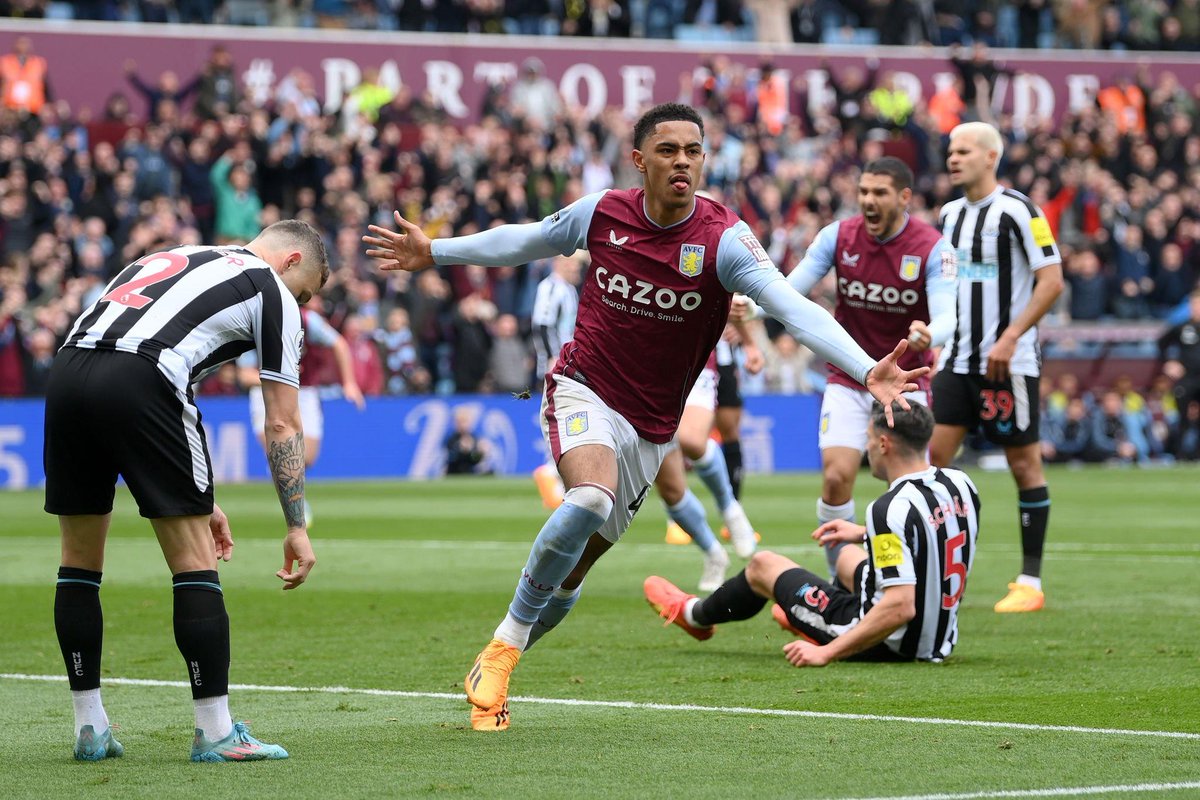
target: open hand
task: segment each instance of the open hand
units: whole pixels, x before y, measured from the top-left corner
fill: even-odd
[[[869,372],[866,379],[866,388],[883,406],[889,427],[894,425],[892,402],[898,403],[902,409],[909,410],[910,406],[903,393],[915,391],[919,388],[914,381],[930,372],[929,367],[922,367],[912,370],[903,370],[898,365],[898,361],[908,348],[908,340],[901,340],[893,351],[878,362]]]
[[[364,235],[361,240],[369,246],[366,255],[379,261],[381,270],[400,270],[412,272],[427,268],[435,263],[431,253],[431,241],[418,226],[404,219],[397,210],[393,215],[401,230],[397,232],[373,225],[369,225],[369,230],[373,235]]]

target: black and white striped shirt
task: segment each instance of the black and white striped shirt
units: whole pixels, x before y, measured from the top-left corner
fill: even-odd
[[[550,363],[557,358],[563,345],[572,338],[576,322],[579,298],[579,293],[576,287],[556,274],[552,273],[539,283],[531,316],[535,349],[537,356],[537,375],[544,375]]]
[[[979,524],[980,501],[976,488],[966,474],[958,470],[930,468],[925,471],[904,476],[892,482],[888,492],[867,507],[867,565],[860,588],[861,614],[865,614],[882,599],[884,588],[900,585],[915,585],[916,617],[889,636],[884,645],[903,657],[938,662],[949,656],[958,639],[957,612],[976,553]]]
[[[106,288],[104,294],[76,320],[64,346],[84,349],[112,350],[136,354],[153,362],[183,398],[189,397],[189,387],[224,363],[252,349],[257,350],[262,378],[298,386],[303,335],[297,302],[272,267],[242,248],[181,247],[146,256],[126,267]]]
[[[953,338],[942,351],[939,367],[960,374],[982,374],[986,372],[988,353],[1000,334],[1025,310],[1032,296],[1035,270],[1060,262],[1060,255],[1048,223],[1039,208],[1019,192],[999,187],[993,192],[974,204],[963,197],[947,203],[941,210],[939,228],[956,252],[958,264],[957,324]],[[1038,376],[1040,371],[1037,328],[1033,325],[1019,340],[1009,369],[1013,375]]]

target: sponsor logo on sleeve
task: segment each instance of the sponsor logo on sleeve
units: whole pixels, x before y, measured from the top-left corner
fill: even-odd
[[[1049,225],[1046,219],[1041,217],[1034,217],[1030,223],[1030,228],[1034,238],[1035,244],[1040,247],[1054,246],[1055,241]]]
[[[702,273],[705,250],[705,245],[683,244],[681,248],[678,268],[681,274],[693,278]]]
[[[556,223],[560,221],[561,215],[560,211],[556,211],[549,216],[550,223]]]
[[[761,244],[753,234],[745,234],[738,237],[739,241],[745,246],[753,256],[758,264],[766,266],[773,266],[771,259]]]
[[[901,260],[899,270],[899,275],[903,280],[911,282],[917,280],[920,274],[922,265],[922,257],[915,255],[904,255]]]
[[[588,420],[586,411],[570,414],[565,421],[566,436],[577,436],[585,433],[588,429]]]
[[[952,248],[944,247],[941,254],[941,272],[942,276],[949,279],[953,279],[957,278],[958,270],[958,261],[956,252]]]
[[[298,373],[300,369],[300,362],[304,354],[305,336],[305,331],[302,329],[297,332],[295,343],[297,363],[296,364],[296,369]]]
[[[899,566],[904,561],[902,542],[896,534],[888,532],[876,535],[872,541],[873,562],[876,569]]]

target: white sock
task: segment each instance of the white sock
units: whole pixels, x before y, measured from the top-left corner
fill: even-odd
[[[1040,577],[1035,577],[1024,574],[1017,575],[1015,582],[1018,584],[1029,586],[1039,591],[1042,591],[1042,583]]]
[[[492,637],[522,650],[527,646],[532,624],[523,623],[508,613],[505,618],[495,631]]]
[[[101,734],[111,726],[101,700],[100,689],[98,689],[71,692],[74,709],[76,735],[78,736],[82,727],[90,724],[96,734]]]
[[[196,721],[195,727],[203,731],[206,738],[211,742],[219,741],[229,735],[233,728],[233,724],[228,706],[228,695],[222,695],[194,700]]]
[[[841,505],[826,504],[823,500],[819,499],[817,505],[817,518],[820,523],[829,522],[838,519],[842,519],[854,522],[856,513],[855,504],[853,499]]]
[[[698,624],[693,617],[692,612],[695,605],[700,602],[699,598],[693,597],[687,601],[684,611],[684,617],[686,622],[694,627],[705,627]]]

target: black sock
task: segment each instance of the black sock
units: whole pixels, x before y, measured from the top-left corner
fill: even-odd
[[[1047,486],[1021,490],[1018,492],[1023,562],[1022,573],[1034,577],[1040,577],[1042,559],[1050,509],[1050,499]]]
[[[100,688],[100,681],[103,627],[103,617],[99,593],[102,573],[78,568],[60,566],[54,604],[54,618],[56,631],[72,691],[94,690]]]
[[[766,603],[766,599],[755,594],[743,571],[728,580],[707,598],[696,604],[692,610],[692,616],[698,625],[707,626],[725,622],[749,619],[759,612]]]
[[[177,646],[184,658],[194,699],[228,695],[228,677],[230,657],[229,621],[225,607],[217,570],[178,573],[173,576],[174,598],[174,629]]]
[[[726,441],[721,444],[725,459],[734,497],[740,501],[743,473],[743,464],[740,440]]]

